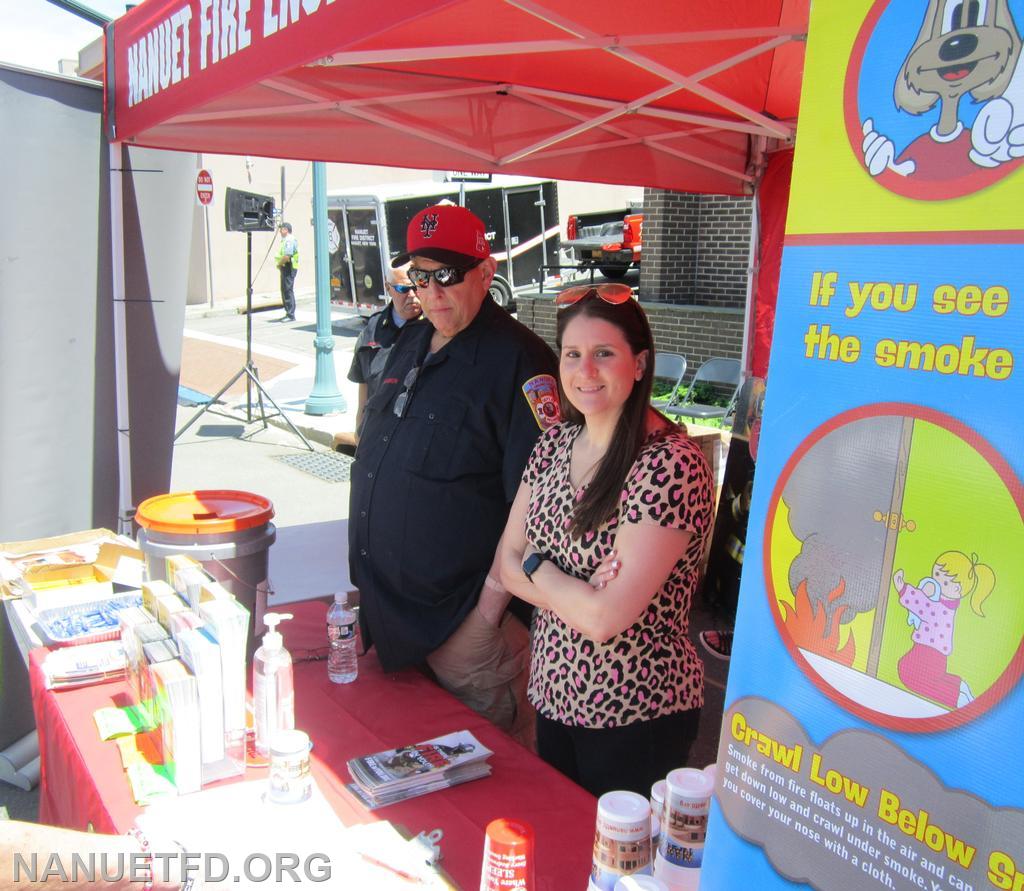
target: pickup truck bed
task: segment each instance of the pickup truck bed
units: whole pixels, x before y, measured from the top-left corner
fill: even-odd
[[[625,211],[614,215],[615,219],[587,225],[586,217],[578,217],[576,226],[570,225],[570,235],[575,228],[575,237],[562,239],[562,246],[569,251],[571,257],[582,267],[597,267],[606,278],[621,279],[632,264],[639,264],[641,252],[642,213]]]

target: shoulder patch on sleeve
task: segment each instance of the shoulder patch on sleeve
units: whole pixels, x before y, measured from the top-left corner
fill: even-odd
[[[523,384],[522,389],[534,417],[542,431],[546,430],[560,421],[561,417],[557,383],[554,376],[549,374],[543,374],[532,377]]]

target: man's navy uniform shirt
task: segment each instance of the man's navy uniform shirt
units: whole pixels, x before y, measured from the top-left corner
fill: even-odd
[[[392,346],[408,325],[421,324],[419,319],[408,320],[401,328],[395,321],[391,304],[369,317],[357,340],[348,376],[349,381],[367,385],[367,399],[373,396],[379,385],[381,375],[386,365]]]
[[[367,402],[362,433],[352,473],[349,533],[351,578],[361,594],[361,622],[386,671],[420,663],[455,631],[475,604],[491,564],[527,460],[542,429],[522,387],[538,375],[557,376],[557,362],[549,346],[487,297],[475,319],[436,354],[428,355],[433,326],[422,325],[405,332],[394,347],[377,393]],[[407,394],[402,418],[394,410],[411,369],[420,368]]]

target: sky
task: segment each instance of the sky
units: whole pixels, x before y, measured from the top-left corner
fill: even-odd
[[[58,71],[58,60],[62,58],[77,59],[79,50],[102,35],[100,28],[45,0],[0,0],[3,24],[0,28],[0,61],[51,72]],[[104,15],[114,18],[125,12],[125,0],[81,0],[82,4]]]

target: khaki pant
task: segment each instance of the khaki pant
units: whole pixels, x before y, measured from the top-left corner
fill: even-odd
[[[445,643],[427,657],[427,662],[440,684],[462,702],[507,732],[523,745],[535,751],[535,713],[526,696],[530,657],[529,632],[515,616],[506,613],[498,627],[489,623],[475,606],[464,621]]]

